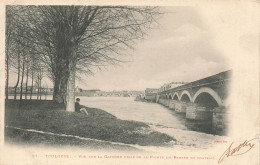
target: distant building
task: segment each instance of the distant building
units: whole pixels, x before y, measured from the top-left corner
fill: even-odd
[[[151,88],[146,88],[145,93],[145,100],[152,102],[155,102],[156,101],[156,97],[158,90],[159,89]]]
[[[159,88],[159,92],[167,91],[167,90],[175,88],[179,86],[181,86],[189,82],[170,82],[172,83],[165,84]]]
[[[168,88],[170,89],[175,88],[177,87],[185,84],[189,82],[172,82],[168,84]]]
[[[144,95],[144,92],[142,91],[129,91],[128,93],[130,97],[135,97],[139,95]]]
[[[75,89],[75,94],[78,96],[89,96],[90,97],[95,96],[99,96],[99,93],[102,92],[98,89],[85,90],[77,87]]]

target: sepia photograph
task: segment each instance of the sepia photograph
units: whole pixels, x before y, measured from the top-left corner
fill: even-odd
[[[252,156],[251,164],[260,164],[259,149],[260,134],[259,129],[259,4],[252,2],[239,5],[232,1],[228,3],[217,3],[197,5],[189,5],[145,4],[126,3],[110,4],[75,3],[71,4],[1,4],[3,24],[1,24],[4,53],[1,53],[3,78],[1,84],[3,89],[1,121],[3,125],[2,137],[4,149],[1,153],[0,163],[5,165],[14,164],[160,164],[248,164]],[[240,9],[245,9],[245,17]]]

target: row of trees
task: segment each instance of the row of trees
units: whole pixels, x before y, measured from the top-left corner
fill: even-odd
[[[123,62],[124,56],[129,48],[133,49],[135,41],[144,38],[148,29],[150,29],[160,14],[158,7],[139,7],[117,6],[7,6],[6,29],[6,44],[7,74],[7,85],[8,83],[8,72],[10,63],[17,66],[17,72],[19,76],[21,70],[22,78],[21,82],[23,82],[23,75],[26,74],[26,84],[28,79],[30,69],[32,82],[35,74],[31,72],[44,73],[53,81],[54,87],[53,97],[55,101],[66,103],[66,111],[74,111],[75,85],[75,79],[82,74],[87,74],[92,73],[92,69],[96,67],[101,67],[109,64],[113,65],[119,62]],[[41,72],[37,71],[40,67]]]
[[[22,100],[23,93],[25,95],[25,99],[32,99],[32,95],[34,86],[38,87],[37,99],[41,97],[42,81],[45,72],[42,64],[39,58],[35,54],[33,48],[33,44],[24,39],[21,35],[26,33],[26,30],[21,26],[19,24],[20,15],[15,15],[18,10],[7,8],[6,13],[6,88],[5,93],[6,91],[6,99],[8,99],[9,93],[8,89],[9,83],[9,72],[11,71],[17,74],[17,80],[14,87],[14,100],[18,99],[17,98],[17,93],[21,94],[20,95],[20,100]],[[29,83],[29,77],[32,80]],[[31,85],[29,90],[28,88],[29,84]],[[19,91],[17,90],[20,85]]]

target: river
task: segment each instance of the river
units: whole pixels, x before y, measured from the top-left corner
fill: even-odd
[[[158,104],[154,103],[140,102],[134,101],[134,98],[128,97],[80,97],[81,100],[80,103],[88,107],[92,107],[102,109],[112,114],[118,118],[124,120],[131,120],[143,122],[152,124],[165,126],[180,129],[187,129],[183,124],[180,119],[175,116],[175,111],[170,110],[167,108]]]
[[[213,146],[215,140],[220,140],[226,137],[220,136],[208,134],[202,132],[194,131],[186,127],[186,120],[184,115],[179,114],[174,111],[167,108],[159,104],[155,103],[140,102],[134,101],[134,98],[128,97],[78,97],[81,99],[80,104],[84,105],[88,107],[98,108],[106,111],[112,114],[118,118],[124,120],[130,120],[143,122],[148,124],[152,129],[160,132],[165,133],[175,138],[179,143],[179,147],[184,148],[188,148],[192,147],[199,148],[208,148]]]

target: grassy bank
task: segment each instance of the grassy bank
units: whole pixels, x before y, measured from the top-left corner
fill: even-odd
[[[167,145],[168,142],[176,140],[171,137],[158,132],[152,131],[147,124],[141,122],[121,120],[110,114],[100,109],[90,108],[86,107],[89,114],[88,116],[80,113],[72,112],[66,112],[64,105],[55,104],[53,101],[23,101],[19,108],[11,99],[6,102],[5,119],[5,125],[22,128],[23,129],[33,129],[41,131],[62,134],[73,135],[82,137],[121,143],[130,144],[147,145],[160,146]],[[21,131],[10,129],[12,128],[5,128],[5,138],[10,141],[16,141],[30,143],[39,143],[62,144],[70,144],[72,140],[61,138],[54,138],[46,137],[37,138],[37,136],[43,136],[36,133],[21,133]],[[82,145],[83,142],[72,139],[74,145]]]

